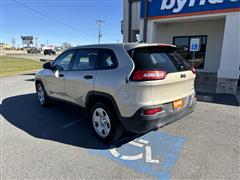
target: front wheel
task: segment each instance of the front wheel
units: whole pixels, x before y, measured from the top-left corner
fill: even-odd
[[[37,90],[37,94],[38,100],[41,106],[46,106],[48,103],[48,98],[43,85],[41,84],[43,83],[38,83],[36,88]]]
[[[113,142],[119,139],[123,133],[123,129],[116,114],[112,108],[111,109],[109,105],[106,105],[100,102],[97,102],[91,109],[90,114],[91,122],[93,129],[94,132],[97,138],[102,141],[108,143]]]

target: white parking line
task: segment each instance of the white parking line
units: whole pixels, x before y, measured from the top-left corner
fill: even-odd
[[[130,140],[129,144],[139,147],[143,147],[144,145],[137,142],[131,141]]]
[[[138,160],[143,158],[143,153],[141,153],[136,155],[130,156],[128,156],[122,155],[120,159],[125,160]]]
[[[80,122],[80,120],[77,120],[73,121],[69,123],[62,126],[61,129],[64,129],[76,124],[79,122]]]
[[[119,157],[120,155],[116,150],[115,148],[111,148],[110,151],[115,157]]]
[[[159,160],[155,159],[152,159],[152,151],[151,146],[147,146],[145,147],[146,153],[146,162],[151,163],[159,163]]]
[[[149,142],[145,140],[141,139],[137,140],[141,143],[146,144],[150,143]]]

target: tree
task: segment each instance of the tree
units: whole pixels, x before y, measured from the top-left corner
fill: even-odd
[[[73,46],[69,43],[68,42],[64,42],[62,45],[63,49],[67,49]]]

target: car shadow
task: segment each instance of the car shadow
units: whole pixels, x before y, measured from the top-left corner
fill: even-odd
[[[233,106],[240,106],[239,104],[236,96],[231,94],[222,94],[214,93],[198,92],[198,91],[196,92],[197,96],[197,100],[201,102],[206,102],[218,104]]]
[[[34,76],[35,74],[35,72],[31,73],[27,73],[21,75],[30,76]]]
[[[29,78],[31,79],[25,79],[25,81],[30,81],[34,82],[36,80],[33,78]]]
[[[85,111],[81,108],[77,106],[68,104],[61,102],[54,102],[54,104],[51,103],[48,108],[40,107],[35,93],[31,93],[33,94],[28,94],[11,97],[4,99],[0,107],[0,111],[3,117],[9,122],[16,127],[21,129],[34,137],[58,142],[71,145],[85,148],[90,149],[109,149],[112,145],[108,145],[101,142],[96,139],[92,130],[89,122],[86,118]],[[113,145],[117,146],[120,146],[136,138],[136,136],[129,134],[131,135],[126,135],[118,142]]]
[[[41,57],[40,61],[43,62],[50,62],[54,60],[46,59],[42,59]]]

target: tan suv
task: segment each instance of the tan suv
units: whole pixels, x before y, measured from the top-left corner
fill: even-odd
[[[69,49],[64,52],[56,58],[53,62],[49,62],[43,65],[44,69],[38,72],[35,79],[37,94],[40,105],[45,106],[52,98],[66,101],[77,104],[87,110],[91,124],[96,135],[99,139],[105,142],[111,142],[116,140],[126,131],[137,133],[145,133],[160,127],[176,120],[192,112],[196,101],[194,86],[195,72],[188,64],[183,61],[176,52],[176,46],[165,44],[136,44],[128,43],[126,44],[109,44],[81,46]]]

